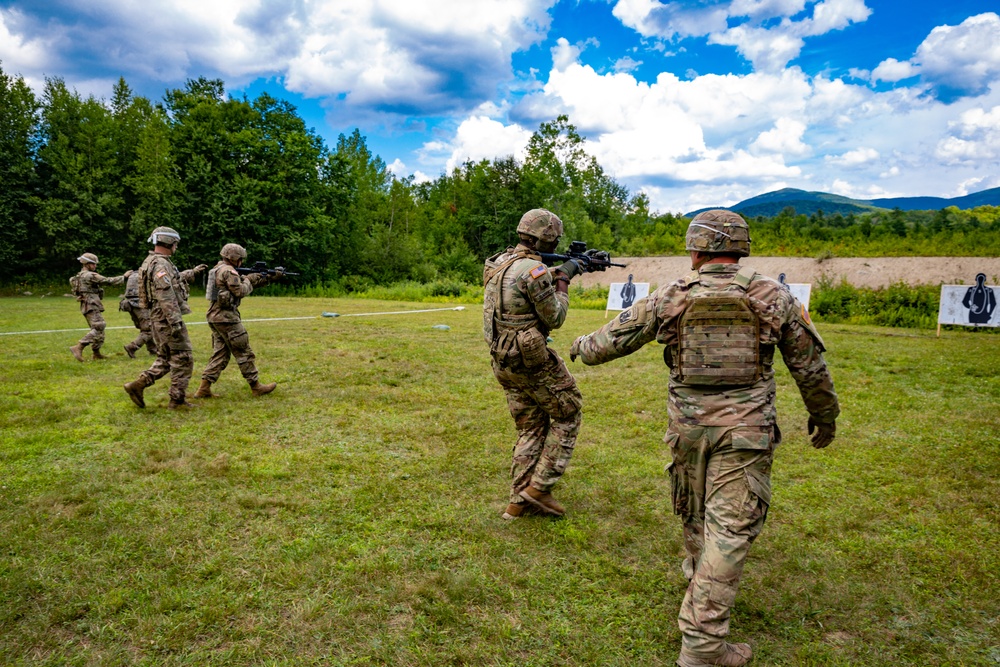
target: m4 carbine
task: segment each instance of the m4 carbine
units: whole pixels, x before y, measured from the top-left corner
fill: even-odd
[[[625,268],[626,264],[613,263],[608,252],[593,249],[589,250],[585,241],[572,241],[566,254],[546,253],[539,253],[544,263],[550,265],[558,261],[564,262],[571,259],[579,262],[585,272],[605,271],[609,267],[616,267]]]
[[[301,274],[285,271],[283,267],[268,268],[267,263],[263,261],[259,261],[248,267],[239,267],[236,269],[239,274],[244,275],[258,273],[272,276],[279,272],[281,272],[283,276],[297,276]]]

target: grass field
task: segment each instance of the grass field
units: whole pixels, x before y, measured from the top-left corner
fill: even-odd
[[[514,430],[481,339],[481,312],[472,306],[463,312],[248,323],[263,381],[278,381],[276,393],[253,400],[233,363],[214,389],[221,395],[184,414],[166,410],[166,379],[147,390],[147,410],[135,408],[120,387],[149,365],[149,356],[130,361],[121,349],[135,330],[108,330],[107,361],[78,364],[67,351],[82,332],[0,336],[0,665],[672,665],[681,644],[675,618],[686,584],[680,570],[681,528],[670,509],[664,444],[666,375],[657,345],[603,367],[572,365],[585,399],[583,426],[574,457],[555,494],[568,508],[567,518],[501,521]],[[999,665],[1000,646],[1000,351],[996,337],[821,324],[843,410],[834,445],[819,452],[806,444],[804,409],[786,371],[779,373],[779,412],[785,439],[776,455],[769,520],[750,557],[733,617],[733,638],[754,644],[756,665]],[[0,298],[0,332],[82,327],[85,322],[70,298]],[[429,304],[253,297],[244,303],[245,319],[427,308]],[[574,310],[553,344],[564,357],[573,338],[602,324],[603,311]],[[191,326],[196,358],[193,390],[210,351],[207,326]],[[109,326],[129,324],[109,300]]]

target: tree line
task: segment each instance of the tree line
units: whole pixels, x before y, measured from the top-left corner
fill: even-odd
[[[409,280],[479,282],[483,259],[516,241],[515,224],[526,209],[545,207],[557,213],[566,224],[565,242],[578,239],[620,255],[682,254],[687,219],[678,214],[651,211],[648,198],[621,185],[584,149],[584,140],[565,115],[541,124],[530,140],[523,161],[510,156],[467,163],[428,182],[394,176],[357,128],[330,146],[298,116],[295,106],[264,93],[253,99],[229,97],[221,80],[197,78],[153,101],[135,94],[121,78],[107,99],[79,95],[58,78],[47,79],[40,97],[20,78],[0,69],[0,285],[61,280],[79,268],[75,258],[85,251],[100,255],[100,271],[111,276],[138,265],[150,247],[145,240],[156,225],[177,228],[183,238],[176,260],[183,265],[214,261],[224,242],[241,243],[253,259],[295,268],[311,283],[339,283],[348,290]],[[755,254],[944,254],[967,255],[1000,250],[997,209],[986,207],[972,211],[888,212],[852,216],[796,215],[794,211],[751,220]]]

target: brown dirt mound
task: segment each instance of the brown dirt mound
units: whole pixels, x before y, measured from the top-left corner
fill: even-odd
[[[785,273],[787,283],[817,283],[822,277],[838,284],[842,279],[857,287],[880,287],[899,282],[910,284],[973,284],[977,273],[986,273],[988,284],[1000,285],[1000,257],[893,257],[871,258],[834,258],[823,260],[808,258],[776,257],[750,257],[742,262],[764,274],[777,279],[780,273]],[[606,286],[613,282],[626,282],[630,272],[635,282],[647,282],[656,285],[665,284],[690,272],[690,259],[684,255],[663,257],[636,257],[614,258],[615,262],[628,264],[626,269],[612,268],[602,273],[585,274],[573,281],[587,287],[600,284]]]

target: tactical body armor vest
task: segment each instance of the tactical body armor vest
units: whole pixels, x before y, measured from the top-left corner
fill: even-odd
[[[519,358],[526,367],[531,368],[541,364],[548,356],[546,345],[546,333],[540,330],[541,323],[536,313],[530,310],[522,313],[505,312],[504,303],[504,282],[509,269],[520,260],[538,258],[522,250],[511,254],[509,250],[487,259],[484,271],[484,298],[483,327],[484,339],[490,347],[491,355],[502,365],[508,365]]]
[[[681,382],[694,386],[745,386],[753,384],[761,377],[760,322],[747,297],[747,290],[756,272],[748,267],[742,267],[729,284],[719,287],[710,287],[700,284],[692,285],[687,297],[688,304],[679,320],[678,337],[679,352],[676,371]]]

